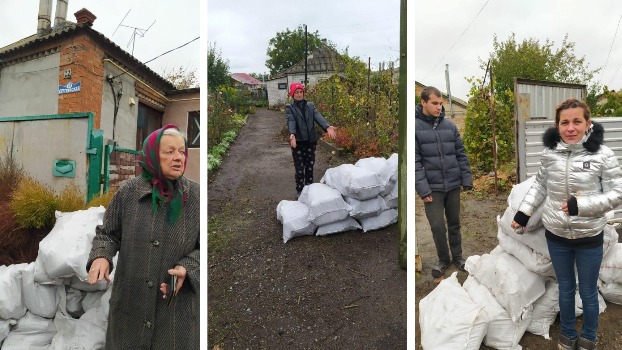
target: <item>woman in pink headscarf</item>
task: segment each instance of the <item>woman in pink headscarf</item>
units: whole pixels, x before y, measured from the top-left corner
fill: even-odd
[[[305,86],[299,83],[291,83],[289,90],[290,96],[294,99],[293,103],[286,105],[286,112],[290,144],[295,167],[295,175],[296,189],[299,196],[304,186],[313,183],[313,170],[315,159],[315,152],[318,138],[314,124],[316,123],[333,139],[336,137],[335,128],[329,125],[316,108],[314,104],[304,99]]]
[[[145,140],[139,159],[142,175],[126,182],[114,196],[105,213],[103,225],[98,226],[87,265],[90,283],[109,279],[110,272],[116,268],[110,304],[109,318],[106,339],[106,349],[199,349],[200,328],[199,228],[200,222],[199,185],[183,177],[187,159],[186,139],[175,126],[170,124],[151,133]],[[166,298],[172,274],[177,277],[177,284],[171,298]],[[113,267],[112,259],[118,251],[118,263]]]

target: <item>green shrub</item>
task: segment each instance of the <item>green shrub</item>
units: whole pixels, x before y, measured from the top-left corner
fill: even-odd
[[[26,228],[37,228],[52,227],[55,220],[55,211],[58,207],[58,203],[56,197],[50,188],[25,175],[21,180],[15,190],[11,195],[9,206],[14,214],[16,223],[19,227]]]
[[[208,171],[212,171],[218,169],[218,168],[221,164],[221,162],[220,158],[216,157],[211,154],[208,154]]]
[[[15,162],[15,161],[6,151],[5,154],[0,157],[0,201],[4,201],[9,199],[11,194],[24,175],[23,169],[21,165]]]
[[[107,208],[115,192],[113,191],[109,191],[109,192],[102,194],[99,195],[93,198],[85,205],[84,209],[89,209],[87,208],[102,206],[106,208]]]
[[[62,212],[71,212],[84,209],[85,203],[85,194],[82,193],[78,187],[78,186],[72,183],[63,189],[63,190],[57,198],[58,210]]]

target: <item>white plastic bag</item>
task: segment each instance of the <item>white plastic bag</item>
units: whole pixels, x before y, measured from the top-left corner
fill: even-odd
[[[522,243],[505,234],[499,228],[497,237],[499,241],[499,245],[508,253],[517,258],[529,270],[543,276],[555,278],[555,272],[550,259]]]
[[[399,203],[398,199],[399,193],[399,186],[396,184],[390,193],[381,197],[384,199],[385,203],[388,208],[398,208],[398,203]]]
[[[379,196],[374,198],[362,201],[353,198],[347,197],[344,198],[346,202],[351,206],[350,216],[359,219],[376,216],[389,208],[386,206],[385,201],[382,197]]]
[[[300,196],[299,201],[307,205],[309,210],[308,219],[314,224],[319,226],[345,219],[349,214],[352,208],[345,201],[339,191],[324,184],[318,183],[314,183],[304,187]]]
[[[56,328],[53,320],[37,316],[29,312],[27,312],[25,316],[20,319],[17,324],[9,333],[2,346],[2,350],[48,350],[50,344],[56,332]]]
[[[600,280],[598,281],[599,291],[603,298],[606,301],[620,305],[622,305],[622,284],[616,283],[605,283]]]
[[[486,287],[481,284],[474,276],[469,276],[464,282],[463,287],[474,302],[483,307],[489,319],[488,329],[483,341],[485,345],[496,349],[513,350],[521,350],[523,347],[518,344],[526,330],[532,319],[531,311],[527,312],[526,317],[518,322],[513,322],[505,309],[497,302],[495,298]]]
[[[23,299],[22,290],[22,271],[29,265],[24,263],[25,264],[17,264],[6,266],[4,265],[0,266],[0,319],[21,319],[26,313],[27,309]]]
[[[22,285],[23,297],[26,308],[35,315],[46,318],[53,318],[56,313],[57,308],[57,304],[59,300],[58,296],[56,292],[57,288],[52,285],[44,285],[34,282],[34,263],[30,263],[22,272]]]
[[[316,232],[316,236],[324,236],[336,233],[354,230],[361,229],[361,225],[352,217],[348,217],[341,221],[330,223],[325,225],[319,226]]]
[[[277,207],[277,219],[283,223],[283,242],[285,243],[295,237],[306,235],[314,235],[317,225],[310,222],[308,218],[309,214],[309,209],[306,204],[296,201],[292,201],[282,200]]]
[[[497,223],[502,232],[516,240],[526,245],[535,251],[550,259],[550,256],[545,235],[545,228],[542,226],[533,230],[519,234],[511,227],[511,223],[514,217],[514,213],[509,206],[502,217],[497,217]]]
[[[599,273],[599,277],[603,282],[608,284],[613,283],[622,283],[622,243],[617,243],[611,247],[608,253],[604,256]]]
[[[36,268],[43,267],[48,278],[52,280],[76,275],[83,281],[88,281],[88,274],[86,266],[92,245],[92,241],[95,236],[95,227],[102,224],[105,208],[101,206],[67,213],[56,212],[57,219],[53,229],[40,243],[37,260],[41,259],[41,263]],[[40,283],[53,282],[49,280],[38,280],[39,274],[35,273],[35,281]]]
[[[545,284],[545,292],[539,299],[534,302],[532,319],[527,331],[533,334],[542,336],[546,339],[550,339],[549,334],[550,326],[554,323],[559,312],[559,287],[556,280],[548,280]]]
[[[398,214],[397,210],[393,209],[389,209],[380,213],[378,216],[365,218],[359,220],[360,223],[364,232],[381,229],[397,222],[398,218]]]
[[[378,175],[366,169],[350,164],[343,164],[337,167],[328,169],[320,182],[338,190],[344,196],[354,198],[360,200],[366,200],[376,197],[385,190],[384,186],[381,181]]]
[[[379,157],[371,157],[358,160],[354,165],[369,170],[377,175],[384,189],[380,194],[380,196],[384,196],[390,193],[395,185],[397,178],[393,178],[394,172],[392,165],[385,158]]]
[[[419,321],[421,333],[421,344],[424,350],[478,350],[486,333],[489,321],[483,307],[475,303],[461,286],[456,278],[457,272],[454,272],[449,278],[444,279],[433,291],[419,301]]]
[[[477,261],[474,268],[469,273],[474,275],[480,283],[487,287],[499,302],[508,312],[513,321],[517,322],[523,319],[530,306],[545,293],[545,288],[544,283],[539,275],[526,269],[525,267],[519,260],[507,253],[497,255],[484,254]]]
[[[508,205],[512,212],[512,217],[516,214],[525,196],[535,181],[535,175],[522,182],[513,186],[513,187],[508,198]],[[541,205],[536,208],[534,212],[531,216],[525,228],[526,231],[531,231],[542,227],[542,223],[541,219],[544,208],[544,201]]]

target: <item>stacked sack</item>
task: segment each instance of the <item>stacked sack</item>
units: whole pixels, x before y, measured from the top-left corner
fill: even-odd
[[[40,242],[38,255],[35,262],[28,264],[18,264],[0,267],[0,335],[1,350],[22,350],[100,349],[104,348],[110,297],[112,289],[105,280],[94,285],[89,285],[86,265],[91,248],[96,226],[102,224],[105,209],[101,206],[69,213],[56,212],[56,223],[51,232]],[[113,278],[114,271],[109,278]]]
[[[398,155],[394,154],[388,159],[380,157],[365,158],[358,161],[354,165],[346,164],[333,168],[328,169],[320,182],[305,186],[297,201],[282,200],[277,207],[277,218],[283,225],[283,239],[284,243],[294,237],[305,235],[314,235],[323,236],[351,230],[361,229],[365,232],[379,229],[397,222],[398,190],[397,182],[398,166]]]
[[[470,299],[470,303],[464,303],[463,309],[472,308],[471,313],[457,311],[455,317],[439,313],[438,309],[455,302],[459,296],[455,291],[444,299],[436,297],[438,288],[455,290],[458,283],[455,275],[439,284],[434,291],[420,301],[419,311],[423,348],[427,350],[446,348],[441,341],[445,337],[473,337],[491,348],[507,350],[519,350],[523,347],[518,344],[526,331],[549,339],[549,328],[555,321],[559,311],[558,296],[558,287],[547,246],[544,228],[541,221],[543,206],[537,208],[521,235],[511,228],[511,223],[525,195],[536,178],[532,177],[514,186],[508,198],[508,206],[503,215],[497,217],[497,236],[499,244],[490,254],[469,256],[465,267],[469,274],[462,287]],[[599,276],[599,304],[601,313],[605,311],[607,301],[622,304],[622,243],[618,243],[618,235],[613,225],[606,225],[604,229],[604,257]],[[450,318],[462,327],[442,328],[442,321]],[[577,289],[575,315],[582,315],[581,300]],[[479,349],[480,344],[470,343],[454,349]],[[487,319],[487,326],[482,335],[480,319]],[[432,299],[445,306],[431,306]]]

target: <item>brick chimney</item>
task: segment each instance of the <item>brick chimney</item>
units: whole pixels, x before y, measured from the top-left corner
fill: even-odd
[[[82,24],[84,23],[92,25],[94,21],[97,17],[92,13],[88,10],[84,8],[83,8],[79,10],[73,15],[77,18],[76,19],[78,24]]]

